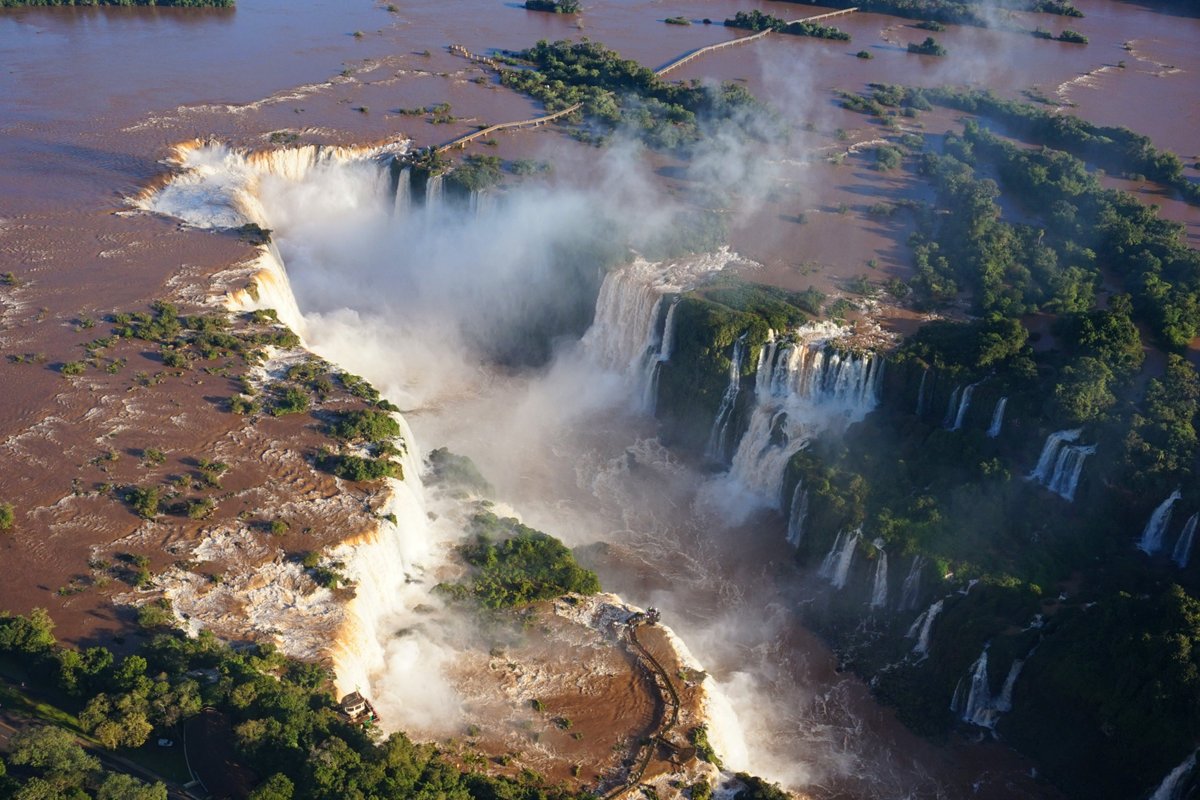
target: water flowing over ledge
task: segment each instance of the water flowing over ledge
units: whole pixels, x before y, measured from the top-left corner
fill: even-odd
[[[829,322],[809,324],[786,334],[773,334],[760,352],[755,382],[755,403],[746,432],[742,436],[733,457],[729,479],[757,496],[764,506],[780,508],[783,500],[781,492],[787,462],[817,433],[840,428],[860,420],[876,406],[884,369],[884,358],[870,351],[856,352],[840,347],[852,331]]]
[[[354,587],[352,598],[322,589],[282,599],[287,616],[269,615],[254,630],[279,642],[305,641],[303,649],[288,651],[303,657],[332,659],[339,693],[357,690],[372,700],[390,729],[411,725],[427,733],[437,730],[454,731],[460,716],[444,711],[458,700],[444,673],[454,657],[430,591],[447,565],[450,546],[461,534],[462,498],[449,505],[421,483],[421,455],[408,425],[397,415],[403,435],[403,479],[387,481],[385,504],[373,529],[347,539],[324,554],[326,562],[338,562]],[[266,153],[248,153],[212,143],[189,143],[178,148],[174,163],[180,173],[132,201],[139,209],[175,217],[196,228],[235,229],[251,224],[265,231],[273,230],[275,209],[263,202],[262,188],[269,183],[299,192],[312,190],[308,180],[327,170],[345,171],[373,212],[386,206],[386,216],[407,213],[407,192],[396,191],[387,149],[304,148]],[[720,270],[737,257],[726,251],[664,265],[639,260],[615,271],[581,350],[601,367],[623,374],[648,377],[632,381],[637,399],[656,364],[670,358],[671,307],[663,297],[685,290],[707,274]],[[310,345],[308,324],[295,298],[280,251],[270,242],[259,245],[259,256],[244,267],[247,283],[228,292],[223,301],[229,309],[241,311],[271,308]],[[729,705],[714,683],[706,688],[705,711],[716,747],[735,763],[746,763],[746,748]],[[680,640],[667,630],[665,635],[680,659],[702,672]],[[190,618],[193,629],[206,624],[204,613]],[[438,726],[428,724],[433,714],[441,715]]]

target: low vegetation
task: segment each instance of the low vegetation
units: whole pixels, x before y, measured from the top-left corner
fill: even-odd
[[[945,56],[947,53],[946,49],[935,40],[934,37],[927,37],[922,43],[908,43],[907,48],[908,52],[921,55],[936,56]]]

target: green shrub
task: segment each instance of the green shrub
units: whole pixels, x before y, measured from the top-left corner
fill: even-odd
[[[82,374],[86,369],[86,363],[81,361],[76,361],[72,362],[66,362],[60,366],[60,373],[66,376],[76,376]]]
[[[9,503],[0,503],[0,531],[11,529],[15,521],[15,514],[14,507]]]
[[[387,459],[325,453],[318,456],[316,463],[319,468],[343,479],[354,481],[367,481],[378,480],[389,477],[403,479],[402,466],[398,463]]]
[[[216,504],[214,500],[210,498],[200,498],[187,501],[186,514],[190,519],[204,519],[211,515],[216,508]]]
[[[370,410],[356,410],[340,413],[328,429],[330,435],[342,441],[376,443],[400,436],[401,431],[399,424],[394,417],[385,412]]]
[[[689,739],[695,748],[697,757],[714,765],[720,770],[722,767],[722,763],[709,741],[707,735],[707,727],[704,725],[698,725],[689,732]]]
[[[158,487],[141,488],[135,486],[127,489],[125,493],[125,501],[138,515],[146,519],[152,519],[158,515],[160,504],[160,491]]]
[[[305,412],[309,409],[310,399],[307,393],[295,387],[287,387],[280,391],[276,396],[269,413],[275,417]]]

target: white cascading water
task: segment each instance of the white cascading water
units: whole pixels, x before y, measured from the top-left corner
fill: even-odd
[[[433,532],[421,478],[421,457],[414,437],[404,418],[395,415],[401,427],[403,480],[388,479],[389,495],[375,530],[336,547],[328,555],[344,563],[344,571],[356,586],[354,595],[341,610],[343,623],[336,639],[327,644],[334,662],[338,692],[358,691],[370,698],[391,727],[421,717],[446,716],[446,708],[454,703],[452,689],[440,678],[440,668],[448,653],[431,631],[396,639],[392,634],[401,626],[416,631],[425,622],[415,608],[429,602],[429,582],[422,579],[440,565],[444,552],[436,546],[454,533]],[[309,177],[325,169],[347,170],[351,175],[343,202],[350,208],[371,208],[386,213],[390,189],[389,166],[377,157],[381,151],[310,147],[251,154],[214,144],[179,148],[178,163],[184,171],[159,191],[145,196],[136,203],[146,210],[171,215],[199,228],[232,228],[251,222],[269,230],[276,227],[258,196],[259,184],[267,179],[302,185]],[[271,308],[303,337],[305,327],[278,250],[273,244],[262,248],[254,293],[242,290],[227,300],[237,310]],[[420,685],[405,679],[380,682],[381,676],[411,676],[420,671]]]
[[[407,217],[411,212],[412,205],[411,168],[403,166],[398,175],[393,204],[393,216],[401,219]]]
[[[1064,444],[1076,441],[1082,433],[1082,429],[1071,429],[1051,433],[1047,438],[1035,467],[1026,479],[1045,485],[1050,478],[1060,449]]]
[[[861,536],[861,529],[857,529],[848,533],[844,531],[839,532],[829,552],[823,561],[818,573],[820,577],[826,578],[834,588],[841,590],[846,584],[855,552]]]
[[[1006,396],[1000,398],[997,402],[992,416],[992,420],[987,432],[987,436],[994,439],[999,437],[1001,433],[1006,405],[1008,399]]]
[[[826,322],[805,326],[782,338],[772,335],[760,352],[755,385],[755,404],[747,430],[738,444],[729,475],[734,483],[752,493],[765,507],[780,508],[781,488],[787,463],[817,432],[858,421],[876,407],[884,360],[875,354],[843,352],[834,349],[834,342],[848,334],[848,330]]]
[[[1049,480],[1045,484],[1046,488],[1069,502],[1073,502],[1085,460],[1096,451],[1096,445],[1072,445],[1068,444],[1061,447]]]
[[[872,588],[871,597],[869,603],[870,607],[877,609],[886,607],[888,596],[888,567],[887,552],[883,549],[881,540],[876,540],[874,544],[878,553]]]
[[[961,389],[962,388],[956,385],[949,399],[947,409],[942,422],[942,427],[948,429],[951,427],[956,417]]]
[[[1148,555],[1153,555],[1162,549],[1164,535],[1169,525],[1174,504],[1182,497],[1180,489],[1176,489],[1155,509],[1147,523],[1136,546],[1140,550]]]
[[[787,536],[788,544],[798,548],[803,538],[808,510],[809,496],[807,491],[803,487],[803,480],[797,482],[796,486],[793,492],[789,513]]]
[[[1171,559],[1180,569],[1185,569],[1189,563],[1194,541],[1195,534],[1200,513],[1196,513],[1189,517],[1173,549]]]
[[[1186,780],[1196,766],[1198,754],[1200,754],[1200,750],[1192,752],[1186,759],[1165,776],[1163,780],[1147,800],[1182,800],[1182,794]]]
[[[915,413],[918,417],[922,416],[925,410],[926,400],[926,385],[929,372],[927,367],[923,372],[919,387]]]
[[[979,658],[972,664],[966,686],[961,680],[957,686],[950,708],[965,722],[991,730],[995,728],[1001,714],[1011,711],[1013,689],[1025,662],[1021,659],[1015,660],[1008,673],[1000,694],[993,697],[990,689],[988,675],[988,648],[986,644]]]
[[[1026,478],[1043,486],[1068,501],[1073,501],[1086,459],[1096,451],[1096,446],[1075,444],[1082,433],[1082,429],[1070,429],[1051,433],[1047,438],[1036,466]]]
[[[658,362],[669,362],[673,350],[675,331],[675,315],[679,304],[679,300],[675,298],[669,306],[664,324],[663,336],[659,354]]]
[[[649,414],[653,415],[657,412],[658,386],[663,364],[669,361],[674,339],[675,314],[681,300],[676,296],[669,305],[663,325],[663,329],[657,354],[652,360],[650,366],[650,379],[645,384],[642,395],[642,406]]]
[[[630,384],[630,395],[636,399],[640,410],[653,412],[656,396],[656,377],[662,363],[669,358],[677,300],[670,303],[661,330],[659,326],[664,296],[687,291],[703,278],[722,269],[737,257],[726,250],[717,253],[666,263],[650,262],[640,258],[609,272],[605,277],[600,290],[592,324],[582,338],[582,345],[589,357],[600,367],[625,377]]]
[[[924,657],[928,655],[930,642],[930,637],[933,625],[944,606],[944,599],[938,599],[916,618],[906,634],[906,638],[917,638],[912,651],[918,655]]]
[[[965,421],[965,418],[970,406],[973,393],[979,383],[967,385],[963,392],[950,431],[956,431],[961,430]]]
[[[728,383],[715,417],[706,447],[705,455],[710,461],[725,462],[729,444],[729,427],[741,385],[741,372],[745,354],[745,345],[744,338],[739,338],[733,345],[728,376]]]
[[[444,175],[433,175],[428,177],[425,186],[424,206],[428,212],[435,212],[427,214],[426,219],[431,221],[435,213],[441,210],[443,204],[444,190]]]
[[[897,608],[900,612],[916,608],[920,592],[920,576],[927,560],[919,554],[914,556],[907,574],[902,584]]]

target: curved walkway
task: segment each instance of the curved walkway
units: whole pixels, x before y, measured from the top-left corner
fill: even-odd
[[[546,124],[579,110],[583,104],[577,103],[569,107],[550,114],[524,120],[497,124],[460,136],[437,148],[435,152],[440,154],[456,148],[462,149],[473,140],[503,130],[512,130],[536,127]],[[747,43],[764,37],[773,32],[771,28],[751,35],[713,44],[688,52],[655,70],[655,75],[661,77],[671,71],[705,54],[726,48]],[[450,51],[476,62],[493,66],[497,63],[492,59],[475,54],[460,45],[450,45]],[[852,7],[796,20],[788,21],[787,25],[803,22],[812,22],[855,12],[858,7]]]
[[[612,800],[637,785],[640,781],[650,763],[659,744],[668,744],[666,737],[678,723],[681,704],[681,700],[669,674],[657,659],[637,638],[637,629],[641,623],[628,624],[627,630],[630,642],[638,657],[638,662],[649,672],[660,692],[660,698],[664,707],[670,707],[669,718],[665,713],[657,728],[656,732],[641,744],[634,760],[635,766],[623,782],[603,796],[603,800]]]

